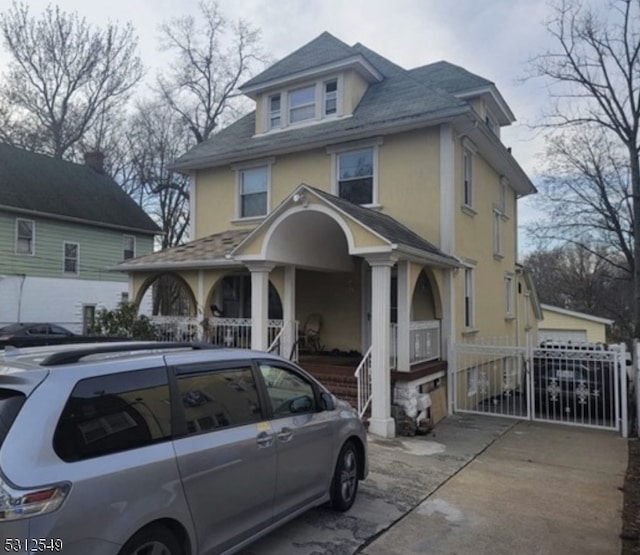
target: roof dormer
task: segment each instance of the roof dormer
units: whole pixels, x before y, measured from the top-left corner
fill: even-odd
[[[272,66],[243,85],[240,90],[256,102],[256,134],[273,132],[297,126],[313,124],[351,115],[370,84],[381,81],[383,76],[363,55],[328,33],[323,33],[319,37]]]

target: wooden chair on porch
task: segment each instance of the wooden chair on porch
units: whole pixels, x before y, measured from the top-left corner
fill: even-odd
[[[299,333],[299,343],[302,348],[312,353],[320,353],[323,349],[320,340],[320,332],[322,325],[322,318],[320,314],[314,313],[309,315],[303,327]]]

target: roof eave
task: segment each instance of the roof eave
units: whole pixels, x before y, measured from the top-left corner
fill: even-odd
[[[8,205],[0,204],[0,209],[9,212],[33,216],[48,219],[52,219],[96,227],[132,232],[150,235],[164,235],[164,232],[158,228],[158,231],[153,230],[128,226],[124,226],[116,224],[111,224],[107,222],[101,222],[46,212],[35,210],[21,208]]]
[[[349,133],[339,133],[316,141],[300,142],[280,148],[273,149],[257,153],[252,156],[237,154],[238,151],[221,157],[206,157],[199,160],[182,163],[175,163],[170,166],[172,170],[187,173],[191,171],[211,168],[245,161],[257,158],[287,154],[317,148],[321,148],[337,142],[346,142],[359,140],[382,134],[387,134],[401,132],[443,123],[456,117],[472,112],[472,108],[468,105],[453,107],[431,113],[423,117],[412,118],[403,122],[394,121],[376,125],[359,132]]]
[[[504,98],[494,84],[490,84],[465,90],[454,94],[457,98],[463,99],[467,99],[483,95],[488,95],[498,108],[501,113],[495,115],[502,116],[502,118],[499,117],[501,125],[509,125],[517,120],[509,107]]]
[[[108,268],[109,271],[130,273],[140,271],[169,271],[178,269],[185,270],[194,270],[206,268],[233,267],[239,267],[243,266],[232,258],[226,259],[221,259],[206,261],[201,260],[179,261],[172,262],[166,261],[151,263],[132,264],[122,263],[112,267]]]
[[[343,71],[347,69],[354,69],[364,78],[371,83],[382,81],[383,77],[381,73],[361,55],[359,54],[332,63],[326,64],[277,78],[255,83],[249,86],[243,85],[238,89],[244,94],[255,100],[259,94],[267,90],[280,87],[292,82],[313,78],[323,74],[338,71]]]

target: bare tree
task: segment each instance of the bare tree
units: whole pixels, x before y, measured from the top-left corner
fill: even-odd
[[[624,259],[613,265],[605,257],[598,254],[598,249],[593,246],[588,250],[576,245],[570,245],[551,249],[543,248],[532,252],[525,258],[524,263],[531,271],[540,301],[547,304],[598,316],[613,319],[615,323],[610,331],[610,339],[627,341],[633,337],[632,320],[632,304],[629,299],[632,286],[629,272],[624,270]]]
[[[143,76],[142,66],[137,53],[137,38],[130,23],[123,27],[110,23],[103,28],[94,28],[76,14],[64,12],[58,7],[49,7],[38,17],[31,15],[26,4],[14,3],[10,9],[0,15],[0,29],[10,61],[0,92],[0,137],[24,147],[40,150],[59,158],[71,157],[73,148],[93,125],[127,100],[133,88]],[[37,136],[41,142],[32,140]]]
[[[197,143],[203,142],[219,128],[238,116],[242,108],[237,87],[242,80],[248,77],[254,65],[264,63],[264,57],[259,46],[259,32],[243,21],[229,22],[220,11],[216,2],[203,2],[199,3],[200,15],[196,17],[191,15],[174,19],[162,26],[162,48],[175,56],[170,71],[158,75],[158,90],[165,101],[185,122]]]
[[[624,163],[617,169],[621,172],[628,168],[630,195],[617,186],[615,174],[613,183],[609,181],[610,173],[601,182],[599,193],[593,204],[610,204],[609,211],[619,204],[628,206],[629,210],[619,229],[606,230],[619,237],[619,242],[633,276],[634,304],[633,319],[636,338],[640,336],[640,266],[637,262],[640,258],[640,146],[638,142],[640,125],[640,3],[636,0],[613,0],[599,9],[583,5],[576,0],[560,0],[555,7],[555,14],[547,27],[553,39],[554,47],[532,60],[532,74],[549,78],[552,83],[552,102],[548,120],[551,127],[571,127],[584,134],[596,128],[610,141],[615,141],[624,151]],[[593,221],[595,234],[613,222],[600,218]],[[592,200],[575,188],[571,193],[577,198],[582,198],[583,206],[588,206]],[[630,238],[629,245],[625,248],[623,238]],[[588,176],[594,186],[600,177],[595,180]]]
[[[136,112],[129,122],[128,147],[133,176],[144,196],[142,203],[164,232],[161,245],[163,249],[183,243],[188,232],[189,222],[189,177],[168,170],[168,165],[187,149],[192,140],[181,119],[165,103],[148,101],[139,104]]]

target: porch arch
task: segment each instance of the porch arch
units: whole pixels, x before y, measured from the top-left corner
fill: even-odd
[[[212,306],[216,305],[224,318],[251,318],[251,294],[250,273],[246,271],[234,271],[219,276],[215,281],[206,295],[204,313],[213,317]],[[268,287],[269,295],[269,306],[268,315],[269,319],[282,319],[282,296],[275,283],[270,278]]]
[[[437,279],[431,267],[425,266],[418,272],[413,285],[411,297],[411,320],[425,320],[442,319],[443,310],[442,307],[442,301]]]
[[[197,304],[195,295],[188,283],[182,276],[174,272],[165,272],[150,276],[142,283],[137,293],[135,301],[136,305],[140,307],[146,294],[152,294],[151,310],[153,315],[172,316],[195,316],[197,313]],[[152,290],[155,286],[156,290]]]

